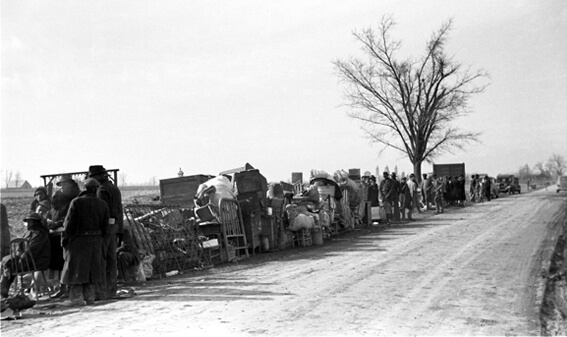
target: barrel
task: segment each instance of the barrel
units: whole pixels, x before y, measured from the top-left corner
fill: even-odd
[[[317,246],[319,246],[323,244],[323,233],[321,229],[319,228],[314,228],[312,231],[312,236],[313,244]]]

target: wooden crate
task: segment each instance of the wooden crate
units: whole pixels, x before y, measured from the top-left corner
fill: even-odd
[[[187,176],[160,180],[160,197],[163,204],[170,205],[179,205],[189,207],[194,207],[194,198],[199,185],[213,178],[213,176],[207,175],[193,175],[191,176]]]

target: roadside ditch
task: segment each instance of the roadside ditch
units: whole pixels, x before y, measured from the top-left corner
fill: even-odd
[[[543,266],[541,274],[541,278],[543,285],[543,297],[541,300],[540,316],[541,330],[541,336],[563,336],[567,335],[567,239],[567,220],[564,220],[561,230],[561,234],[557,239],[554,250],[547,269]]]

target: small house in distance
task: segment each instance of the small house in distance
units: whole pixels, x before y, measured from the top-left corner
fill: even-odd
[[[26,180],[22,180],[24,181],[12,181],[7,184],[7,186],[3,186],[4,188],[13,189],[32,189],[32,187],[30,183]]]

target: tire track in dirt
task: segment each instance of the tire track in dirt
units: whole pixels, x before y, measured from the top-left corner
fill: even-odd
[[[519,246],[519,244],[509,244],[510,238],[506,235],[510,227],[517,225],[515,218],[504,219],[500,218],[495,220],[503,221],[496,227],[491,227],[445,259],[443,263],[439,264],[416,285],[385,319],[399,318],[411,303],[413,312],[429,312],[429,317],[427,334],[471,334],[476,333],[480,330],[482,334],[493,334],[495,326],[498,335],[505,329],[512,329],[522,324],[514,320],[504,327],[509,317],[499,317],[498,312],[487,312],[483,309],[491,299],[499,295],[497,291],[501,278],[492,270],[483,271],[483,267],[498,259],[498,250],[505,252],[504,246],[508,245]],[[463,330],[463,324],[449,324],[455,320],[465,322],[465,328],[470,326],[472,331]],[[468,293],[475,293],[476,298],[472,298],[472,304],[459,299],[465,297],[473,297]],[[477,300],[483,296],[488,296],[483,305],[477,305]],[[497,266],[502,269],[501,275],[511,271],[505,266]],[[455,312],[460,312],[459,316],[455,317]],[[511,287],[524,287],[523,285],[515,286]],[[458,331],[451,327],[456,326]],[[526,273],[522,270],[519,274]]]
[[[372,322],[372,316],[380,316],[380,323],[375,325],[380,328],[382,321],[393,321],[401,318],[411,305],[413,312],[421,313],[435,311],[435,302],[438,297],[445,292],[448,284],[462,273],[454,269],[466,267],[495,246],[499,247],[508,239],[504,233],[516,224],[517,218],[510,217],[508,213],[500,215],[503,205],[481,215],[473,217],[473,221],[465,219],[464,224],[457,222],[450,227],[457,231],[464,229],[473,231],[474,238],[465,244],[451,239],[459,235],[448,229],[437,228],[423,232],[437,237],[438,231],[449,231],[445,236],[446,241],[439,242],[439,244],[448,244],[445,250],[439,250],[437,254],[427,255],[425,259],[413,261],[413,265],[423,263],[425,267],[417,270],[413,269],[413,275],[426,273],[419,277],[417,283],[413,282],[403,287],[405,294],[397,292],[397,289],[383,289],[391,297],[398,297],[398,302],[389,301],[388,307],[368,315],[369,320],[363,319],[366,323]],[[336,282],[334,286],[325,288],[330,296],[322,296],[311,300],[306,304],[292,310],[293,314],[290,318],[296,319],[317,311],[317,307],[328,307],[335,302],[331,298],[351,293],[363,293],[373,288],[364,280],[381,270],[383,274],[387,272],[391,274],[392,270],[384,271],[392,262],[412,253],[419,254],[421,247],[410,247],[423,240],[428,240],[424,235],[419,235],[411,240],[404,240],[402,246],[394,248],[388,252],[390,256],[368,266],[368,270],[350,278],[351,282],[347,283]],[[488,326],[495,325],[497,321],[490,318],[479,318],[461,317],[462,321],[473,329],[479,330],[475,325]],[[438,318],[422,323],[422,329],[433,326],[446,320],[444,310],[437,309],[441,312]],[[373,307],[369,304],[361,304],[359,315],[365,316],[365,311]],[[522,216],[522,220],[528,223],[532,222],[533,217]],[[477,222],[482,221],[488,218],[492,223],[487,226]],[[357,301],[349,301],[346,306],[357,307]],[[361,259],[358,263],[372,261],[376,257]],[[457,252],[448,257],[442,256],[453,249]],[[394,282],[391,277],[374,281]],[[343,316],[332,316],[340,322],[344,323]],[[415,326],[411,326],[409,333],[415,332]],[[438,215],[438,220],[450,214]],[[458,326],[462,333],[463,323],[459,323]],[[428,263],[437,260],[445,262],[439,263]],[[385,331],[378,328],[375,332],[379,333]],[[336,271],[336,273],[344,272],[344,268]],[[401,271],[405,274],[412,270]],[[519,212],[514,207],[513,212]],[[328,331],[313,329],[313,331]],[[333,314],[327,310],[326,314]],[[523,204],[519,209],[525,208]],[[432,245],[427,243],[428,248]],[[496,226],[497,221],[501,223]],[[430,329],[426,331],[437,331]],[[543,207],[538,204],[538,208]],[[387,235],[388,231],[383,234]]]

